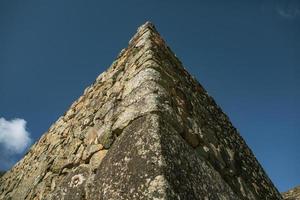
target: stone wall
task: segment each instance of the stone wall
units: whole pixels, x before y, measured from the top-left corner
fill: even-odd
[[[300,186],[296,187],[282,194],[284,199],[287,200],[300,200],[300,187],[298,187]]]
[[[0,179],[0,199],[142,199],[260,199],[281,199],[280,195],[242,138],[226,116],[198,82],[185,70],[157,32],[152,24],[146,22],[138,31],[129,43],[129,47],[121,52],[117,59],[107,71],[101,74],[91,86],[86,89],[81,97],[73,103],[67,112],[54,123],[38,142],[34,144],[25,157]]]

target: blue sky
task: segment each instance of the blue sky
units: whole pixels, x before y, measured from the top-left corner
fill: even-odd
[[[2,0],[0,6],[0,169],[7,169],[19,159],[30,142],[34,142],[43,134],[58,117],[62,115],[71,104],[95,78],[109,66],[122,48],[125,48],[138,26],[149,20],[153,22],[163,37],[191,74],[195,76],[227,114],[245,139],[279,190],[283,191],[300,184],[300,110],[299,106],[300,94],[300,0],[254,0],[248,1],[238,0],[218,1],[214,0],[200,1],[173,1],[169,0],[137,1],[79,1],[73,0],[55,1],[30,1]],[[12,137],[11,132],[24,135],[21,137]],[[23,147],[16,148],[16,141]]]

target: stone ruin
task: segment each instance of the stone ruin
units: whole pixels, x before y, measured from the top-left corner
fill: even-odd
[[[148,22],[140,27],[129,43],[129,47],[123,50],[109,68],[98,77],[70,107],[31,148],[22,160],[0,178],[0,199],[19,200],[23,199],[92,200],[125,200],[144,199],[218,200],[281,200],[281,196],[237,130],[208,93],[186,70],[158,33],[153,24]]]

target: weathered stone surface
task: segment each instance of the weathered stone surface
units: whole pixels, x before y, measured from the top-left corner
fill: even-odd
[[[99,151],[92,155],[91,159],[90,157],[90,163],[89,161],[90,167],[93,170],[97,169],[100,164],[105,156],[106,156],[106,154],[108,150],[103,150]]]
[[[239,199],[216,171],[202,159],[197,154],[181,137],[180,134],[173,129],[169,130],[169,126],[160,115],[149,113],[135,120],[128,126],[124,129],[122,134],[116,141],[102,162],[96,173],[95,180],[102,180],[91,185],[90,199],[189,199],[204,199],[204,197],[211,199]],[[182,149],[187,149],[187,151],[182,151]]]
[[[86,89],[81,97],[71,105],[70,109],[51,126],[38,142],[34,144],[26,156],[0,179],[0,199],[131,199],[204,199],[242,200],[283,199],[242,138],[226,116],[202,87],[182,66],[180,62],[166,45],[152,24],[148,22],[142,26],[131,40],[127,49],[121,51],[117,59],[108,70],[102,73],[91,86]]]
[[[282,193],[283,198],[286,200],[300,200],[300,187],[298,187],[300,186],[296,187],[286,192]]]

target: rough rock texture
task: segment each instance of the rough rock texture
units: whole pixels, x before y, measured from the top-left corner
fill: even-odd
[[[299,186],[297,187],[296,187],[282,194],[283,198],[286,200],[300,200],[300,186]]]
[[[117,59],[107,71],[101,74],[91,86],[86,89],[81,97],[73,103],[64,116],[60,117],[30,150],[25,157],[0,179],[0,199],[119,199],[165,199],[242,200],[283,199],[244,141],[225,115],[203,88],[183,67],[181,63],[166,45],[152,24],[148,22],[139,28],[137,34],[129,41],[129,47],[121,52]]]

